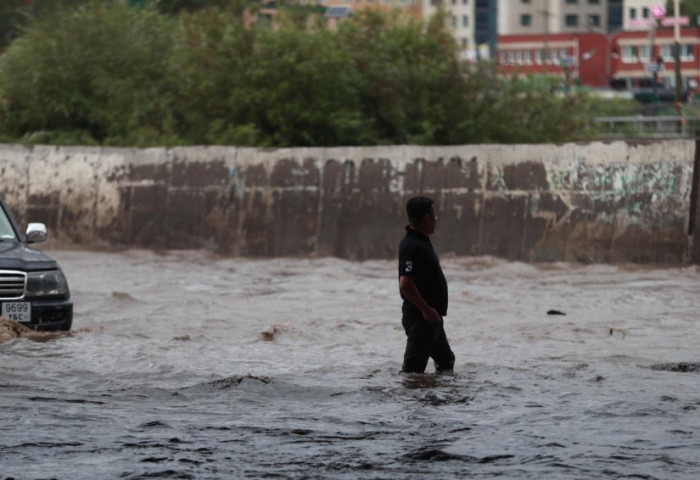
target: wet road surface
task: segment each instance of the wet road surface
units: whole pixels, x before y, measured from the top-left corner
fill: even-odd
[[[399,376],[405,338],[401,327],[395,261],[351,262],[332,258],[260,260],[218,257],[203,251],[154,252],[135,250],[116,253],[52,250],[68,276],[75,304],[74,335],[43,342],[14,337],[0,346],[0,478],[35,479],[155,478],[180,479],[263,478],[403,479],[428,478],[590,479],[601,478],[696,479],[700,474],[700,396],[698,300],[698,269],[554,264],[535,266],[487,258],[442,258],[450,289],[450,306],[445,326],[457,358],[455,375]]]

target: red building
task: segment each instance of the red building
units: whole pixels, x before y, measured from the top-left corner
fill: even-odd
[[[502,71],[507,74],[518,72],[522,74],[550,74],[568,76],[571,80],[586,86],[601,88],[613,86],[617,88],[629,88],[648,87],[655,81],[659,86],[670,88],[675,86],[674,32],[671,27],[644,31],[622,31],[610,34],[594,33],[515,35],[498,36],[498,60]],[[700,80],[700,28],[683,28],[681,32],[680,64],[683,87],[696,86]]]
[[[608,85],[605,71],[606,53],[607,45],[605,36],[597,33],[591,33],[567,34],[529,35],[525,34],[498,36],[498,60],[502,71],[507,74],[520,73],[525,75],[536,74],[569,75],[571,80],[579,79],[581,84],[596,87],[603,87]]]

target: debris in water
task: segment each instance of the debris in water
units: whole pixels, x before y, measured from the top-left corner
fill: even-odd
[[[133,302],[137,300],[131,295],[129,293],[117,291],[113,291],[112,294],[112,298],[116,299],[116,300]]]
[[[616,335],[623,339],[624,339],[627,333],[627,330],[622,328],[610,327],[609,330],[609,335],[611,336]]]
[[[287,323],[283,324],[277,324],[269,328],[261,333],[262,339],[266,341],[271,341],[275,340],[275,335],[279,332],[285,332],[291,330],[291,325]]]
[[[239,385],[246,380],[252,380],[261,382],[264,384],[269,384],[271,381],[271,379],[267,377],[263,377],[255,376],[249,373],[247,375],[241,376],[237,375],[225,378],[211,382],[209,384],[220,389],[224,389]]]
[[[682,362],[675,363],[664,363],[651,365],[650,368],[653,370],[662,371],[679,372],[683,373],[692,372],[700,372],[700,363]]]

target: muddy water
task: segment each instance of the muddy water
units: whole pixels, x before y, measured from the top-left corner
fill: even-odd
[[[394,261],[350,262],[332,258],[259,260],[218,258],[201,251],[156,253],[145,251],[114,253],[54,251],[72,283],[77,334],[41,343],[19,337],[0,345],[0,478],[34,479],[155,478],[313,478],[358,479],[455,478],[564,479],[619,478],[696,479],[700,474],[700,398],[698,298],[700,283],[697,269],[559,265],[534,266],[491,259],[444,258],[443,265],[450,283],[451,303],[445,326],[458,359],[453,376],[399,376],[403,345]],[[547,315],[551,309],[566,315]]]

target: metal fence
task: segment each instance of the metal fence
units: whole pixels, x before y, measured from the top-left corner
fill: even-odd
[[[677,116],[620,116],[616,117],[598,117],[594,120],[599,124],[600,130],[598,134],[599,138],[606,139],[639,138],[693,138],[700,137],[700,116],[685,117]]]

